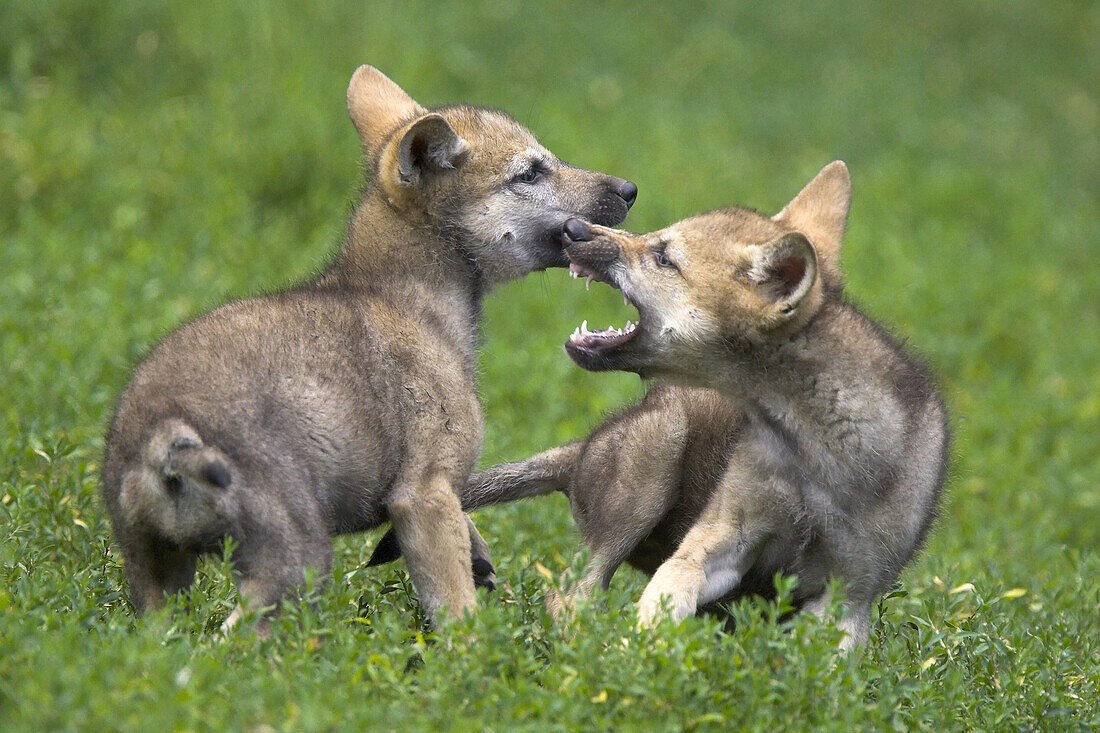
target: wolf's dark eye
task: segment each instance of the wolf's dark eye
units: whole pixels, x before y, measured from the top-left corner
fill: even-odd
[[[657,266],[663,268],[673,268],[676,266],[667,255],[666,251],[662,250],[653,253],[654,261]]]
[[[515,177],[514,181],[530,184],[534,183],[542,177],[543,173],[538,167],[532,166]]]

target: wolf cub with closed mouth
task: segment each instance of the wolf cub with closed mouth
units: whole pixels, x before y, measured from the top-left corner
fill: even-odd
[[[483,425],[476,387],[475,353],[482,295],[494,285],[546,267],[567,265],[560,237],[563,222],[574,216],[611,225],[623,221],[638,191],[629,181],[567,165],[538,143],[532,134],[503,112],[462,105],[426,110],[379,71],[364,65],[353,74],[347,96],[349,114],[362,142],[371,177],[336,260],[324,275],[292,290],[228,303],[171,333],[135,371],[119,403],[107,436],[102,488],[139,613],[193,582],[198,554],[222,548],[226,535],[238,543],[233,558],[241,596],[253,608],[269,606],[300,584],[311,566],[323,580],[330,566],[331,535],[361,531],[390,520],[428,617],[444,608],[457,615],[476,606],[471,556],[484,584],[492,582],[486,547],[461,510],[456,490],[465,485],[481,448]],[[226,623],[239,619],[240,605]]]
[[[797,575],[796,603],[821,614],[829,578],[841,580],[845,591],[842,647],[849,648],[867,640],[872,601],[888,589],[921,544],[934,517],[948,456],[946,410],[927,370],[882,328],[844,299],[840,263],[841,240],[849,210],[850,182],[845,164],[834,161],[774,218],[740,207],[702,214],[649,234],[630,234],[571,219],[563,227],[572,274],[616,286],[641,316],[621,329],[589,331],[585,323],[564,346],[573,361],[590,371],[623,370],[673,383],[655,385],[640,404],[605,422],[587,440],[550,450],[524,461],[499,465],[475,474],[462,496],[466,510],[558,490],[566,493],[592,559],[574,594],[584,595],[607,584],[624,560],[653,576],[639,603],[640,622],[650,626],[667,612],[675,620],[750,593],[769,594],[776,571]]]

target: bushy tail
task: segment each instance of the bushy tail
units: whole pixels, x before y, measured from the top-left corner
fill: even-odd
[[[576,442],[545,451],[522,461],[503,463],[473,474],[461,494],[462,507],[465,512],[485,507],[546,494],[556,491],[566,491],[570,479],[583,451],[584,442]],[[402,554],[392,527],[381,539],[368,562],[368,567],[395,561]]]
[[[466,512],[489,506],[565,490],[583,450],[583,442],[576,442],[545,451],[522,461],[498,464],[472,475],[461,495],[462,506]]]

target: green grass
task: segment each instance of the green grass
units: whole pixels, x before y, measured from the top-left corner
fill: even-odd
[[[0,718],[0,729],[127,729],[558,728],[1088,729],[1100,726],[1100,274],[1100,42],[1100,9],[1095,3],[949,2],[880,4],[546,3],[524,12],[512,2],[343,4],[306,10],[300,4],[40,2],[17,0],[0,5]],[[630,615],[644,578],[624,569],[603,606],[586,609],[571,628],[556,628],[541,611],[541,596],[572,566],[578,538],[561,497],[483,511],[477,516],[506,585],[485,600],[480,615],[439,635],[423,634],[403,567],[365,568],[376,534],[338,539],[335,567],[313,603],[283,614],[270,641],[245,633],[220,643],[212,632],[236,599],[224,562],[205,562],[192,594],[160,614],[134,621],[97,487],[104,425],[133,364],[168,329],[222,300],[293,282],[320,267],[339,238],[360,180],[357,140],[343,110],[346,79],[362,61],[378,65],[425,104],[469,100],[510,110],[564,159],[633,179],[642,192],[628,226],[643,232],[697,211],[737,202],[776,211],[826,162],[842,157],[854,175],[854,204],[844,257],[853,296],[926,355],[942,377],[958,436],[943,512],[929,544],[876,615],[870,644],[861,659],[834,659],[835,631],[804,616],[777,625],[778,605],[743,603],[732,635],[705,619],[639,636]],[[634,377],[583,373],[559,348],[577,322],[626,315],[612,291],[585,293],[560,270],[502,288],[488,299],[481,370],[487,431],[483,463],[516,458],[578,436],[643,391]]]

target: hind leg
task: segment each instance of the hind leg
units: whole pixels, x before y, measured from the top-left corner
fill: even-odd
[[[257,554],[261,554],[261,558],[247,564],[241,573],[238,588],[240,601],[221,627],[223,633],[233,629],[247,611],[263,611],[264,615],[257,623],[256,630],[262,636],[268,636],[274,608],[284,597],[293,597],[304,583],[307,570],[312,569],[319,580],[323,581],[331,567],[331,551],[327,536],[302,538],[309,547],[306,551],[277,548],[261,548]]]
[[[187,588],[192,584],[198,560],[194,554],[181,550],[166,542],[151,537],[143,536],[122,545],[125,567],[132,593],[132,600],[135,611],[139,616],[148,610],[163,607],[166,597]]]
[[[580,580],[562,597],[554,587],[548,593],[545,600],[546,608],[554,618],[559,619],[567,612],[572,612],[578,602],[590,599],[597,589],[607,591],[613,576],[633,547],[626,548],[625,554],[619,546],[605,549],[604,552],[597,551],[587,564]]]
[[[548,595],[546,602],[548,610],[556,617],[564,610],[575,608],[576,602],[589,599],[596,591],[607,591],[614,575],[622,564],[662,519],[667,511],[666,502],[651,502],[634,506],[629,512],[614,511],[615,507],[608,507],[608,514],[590,515],[585,527],[586,535],[585,542],[591,549],[592,554],[579,581],[569,590],[564,599],[555,592]],[[667,502],[671,502],[670,491]]]
[[[863,646],[868,641],[870,628],[871,602],[847,599],[842,604],[842,615],[836,624],[837,628],[846,633],[837,646],[840,651],[849,652]],[[825,620],[829,598],[827,594],[823,594],[805,603],[805,609],[820,619]]]
[[[580,580],[563,600],[555,593],[547,597],[547,607],[556,617],[563,609],[573,607],[577,600],[587,599],[597,590],[606,591],[615,572],[665,517],[676,500],[675,494],[679,481],[684,448],[683,429],[675,421],[677,416],[664,413],[657,415],[644,415],[623,426],[642,448],[624,453],[621,447],[626,442],[618,432],[610,431],[588,447],[585,458],[570,485],[570,499],[574,516],[593,554]],[[608,465],[616,467],[616,472],[608,482],[606,471]],[[659,416],[660,423],[651,425]]]
[[[263,525],[252,525],[248,534],[240,538],[233,557],[234,566],[239,578],[238,587],[240,602],[221,627],[223,632],[232,629],[247,611],[266,609],[256,628],[261,635],[269,634],[272,608],[285,597],[293,597],[304,583],[307,571],[313,571],[319,583],[325,580],[331,567],[332,556],[331,543],[316,507],[294,506],[289,510],[280,506],[266,506],[264,510],[265,520]]]
[[[868,641],[871,622],[871,605],[868,601],[846,604],[847,614],[838,623],[838,628],[847,634],[839,643],[839,650],[847,652],[851,651],[863,646]]]

